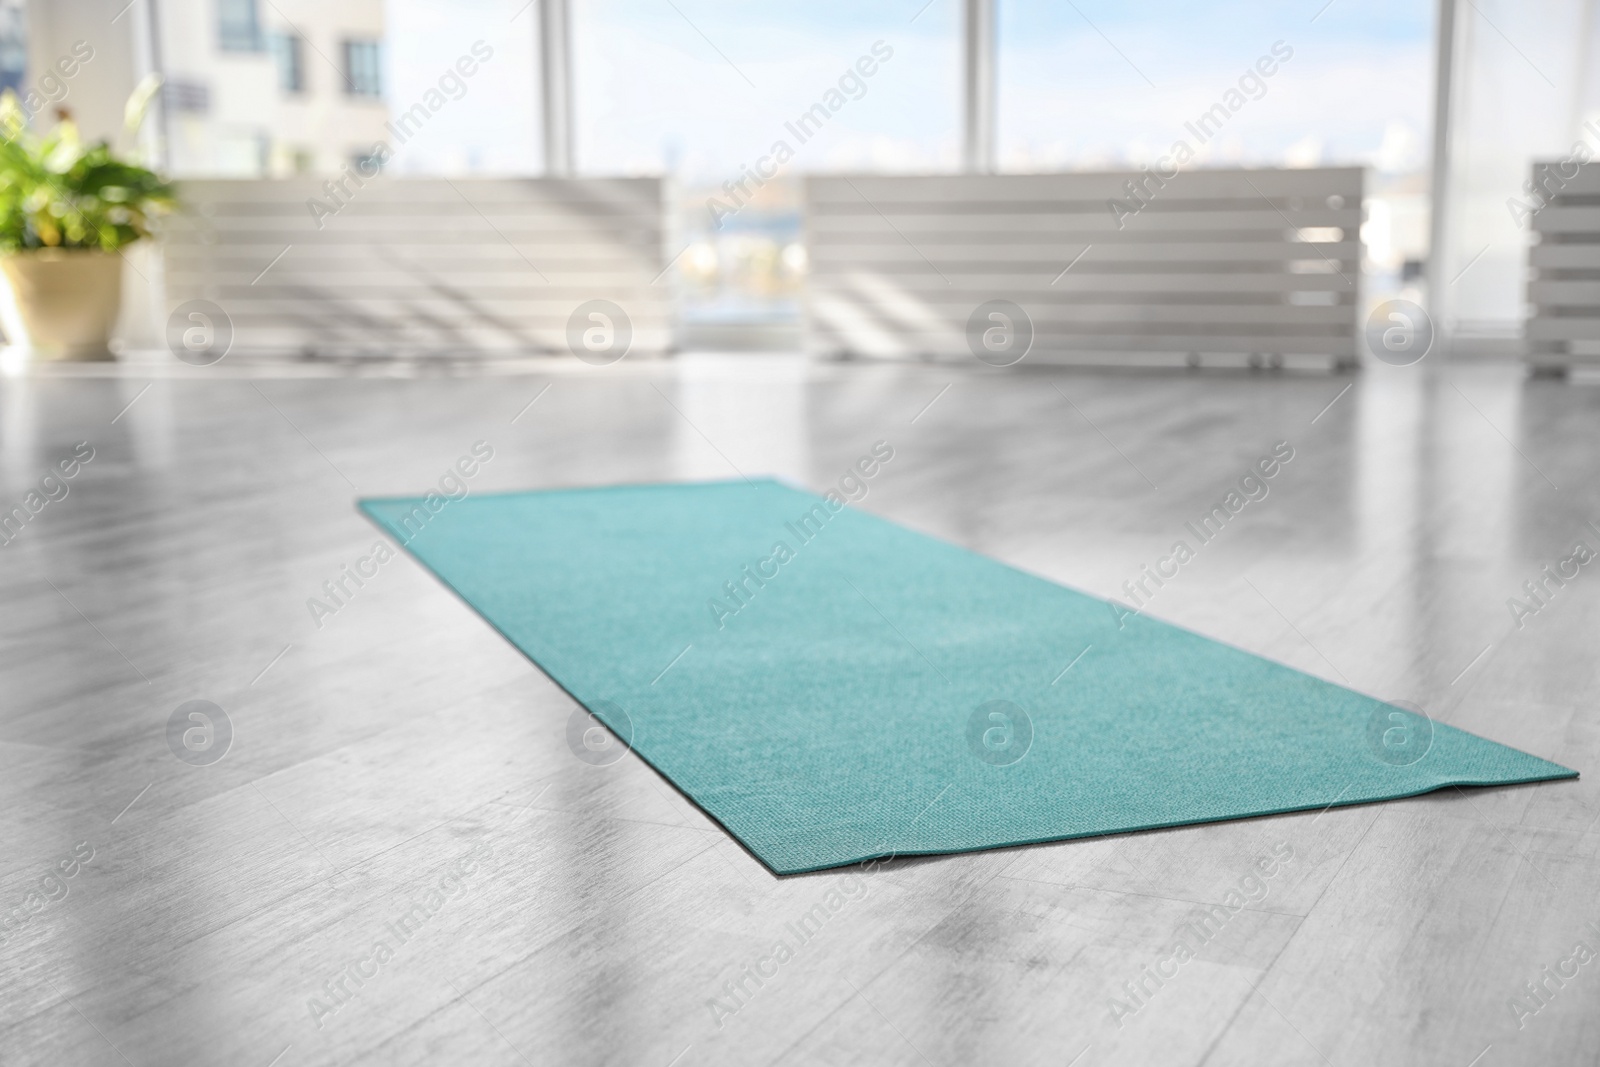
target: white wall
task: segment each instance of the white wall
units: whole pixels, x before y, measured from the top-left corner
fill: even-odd
[[[27,10],[29,45],[26,85],[37,90],[42,98],[58,95],[44,79],[47,72],[54,72],[66,90],[57,103],[48,103],[35,120],[38,126],[47,127],[53,122],[53,109],[58,106],[69,108],[86,139],[116,138],[123,126],[123,104],[139,79],[133,36],[139,15],[131,10],[112,21],[127,0],[30,0]],[[92,50],[92,58],[84,62],[73,62],[75,43]],[[77,70],[69,77],[63,77],[56,63],[64,61]]]

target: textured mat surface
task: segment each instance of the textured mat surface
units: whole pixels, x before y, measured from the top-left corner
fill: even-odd
[[[772,481],[614,487],[445,498],[364,500],[362,508],[538,665],[774,870],[790,874],[890,854],[945,853],[1403,797],[1454,784],[1499,784],[1574,777],[1576,772],[1151,618],[1114,613],[1107,603],[850,508]]]

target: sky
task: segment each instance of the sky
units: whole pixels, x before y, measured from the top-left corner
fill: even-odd
[[[999,0],[999,155],[1008,170],[1116,166],[1156,158],[1183,132],[1183,123],[1213,105],[1276,43],[1294,54],[1208,149],[1219,163],[1369,163],[1401,172],[1422,165],[1431,92],[1431,4],[1424,0],[1213,3]],[[673,172],[690,183],[733,179],[784,140],[795,155],[785,170],[949,170],[959,151],[959,0],[886,0],[882,2],[767,0],[759,5],[729,0],[573,0],[579,164],[589,174]],[[467,95],[411,147],[399,169],[416,172],[525,171],[538,160],[536,9],[522,10],[522,0],[388,0],[390,93],[393,104],[407,107],[473,40],[484,39],[497,51]],[[785,126],[837,87],[847,77],[846,103],[803,145]],[[857,89],[848,72],[875,48],[888,53]]]

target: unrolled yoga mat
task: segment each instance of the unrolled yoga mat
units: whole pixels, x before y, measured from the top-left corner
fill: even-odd
[[[948,853],[1410,796],[1453,784],[1498,784],[1573,777],[1575,772],[1154,619],[1114,614],[1107,603],[846,506],[770,481],[640,486],[366,501],[360,506],[531,659],[776,872],[793,874],[883,855]]]

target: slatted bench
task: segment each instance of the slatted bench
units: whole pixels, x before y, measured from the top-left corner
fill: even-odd
[[[666,265],[662,185],[658,179],[412,179],[379,177],[356,189],[338,213],[315,218],[308,201],[334,206],[322,179],[185,181],[179,188],[185,210],[170,220],[164,245],[168,311],[194,298],[208,300],[224,309],[234,328],[233,351],[302,357],[485,357],[568,353],[568,316],[583,302],[603,298],[620,306],[632,322],[634,353],[665,351],[671,343],[669,287],[660,277]]]
[[[807,236],[810,265],[807,299],[808,345],[825,355],[871,358],[972,359],[966,328],[975,308],[993,299],[1011,300],[1030,317],[1034,334],[1029,360],[1112,364],[1219,363],[1353,365],[1358,359],[1363,170],[1355,167],[1286,170],[1210,169],[1181,172],[1161,186],[1137,172],[999,176],[820,176],[806,181]],[[1148,192],[1141,207],[1125,183],[1142,181]]]
[[[1529,247],[1527,296],[1530,309],[1525,329],[1525,359],[1535,373],[1556,374],[1575,366],[1600,364],[1600,163],[1534,162],[1530,176],[1540,199],[1524,196],[1516,198],[1532,230],[1535,240]]]

